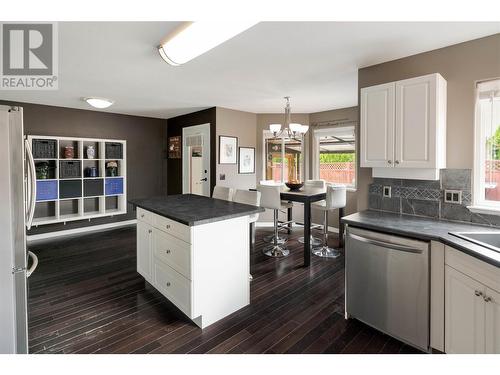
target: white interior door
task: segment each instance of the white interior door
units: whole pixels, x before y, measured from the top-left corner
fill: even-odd
[[[199,195],[210,196],[210,124],[205,124],[187,127],[183,128],[183,192],[185,194],[190,193]]]

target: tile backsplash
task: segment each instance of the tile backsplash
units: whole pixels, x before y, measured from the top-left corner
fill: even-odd
[[[466,206],[470,205],[472,197],[471,190],[471,181],[472,171],[468,169],[442,169],[439,181],[414,180],[382,178],[374,178],[373,182],[369,187],[369,209],[388,211],[405,214],[457,221],[469,222],[487,225],[500,226],[500,216],[477,214],[470,212]],[[448,203],[444,201],[444,190],[462,190],[462,200],[461,204]],[[391,186],[391,197],[383,197],[383,186]]]

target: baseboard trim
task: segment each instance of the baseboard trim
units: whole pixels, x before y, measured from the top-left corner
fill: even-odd
[[[131,220],[123,221],[111,223],[78,228],[65,230],[32,235],[27,236],[27,242],[31,243],[60,237],[71,236],[86,234],[98,231],[103,231],[138,224],[136,219]]]
[[[266,228],[266,227],[270,228],[274,226],[274,223],[272,222],[256,222],[256,228],[263,227],[261,228]],[[339,229],[334,227],[328,226],[328,231],[334,233],[339,233]],[[304,226],[294,223],[293,223],[292,227],[295,228],[301,228]],[[321,224],[311,223],[313,224],[311,225],[323,225]]]

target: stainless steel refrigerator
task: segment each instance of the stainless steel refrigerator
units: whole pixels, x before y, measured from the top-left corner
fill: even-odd
[[[27,280],[38,264],[38,260],[35,255],[27,250],[26,241],[26,230],[30,228],[35,210],[36,194],[36,177],[35,166],[30,146],[23,136],[23,110],[19,107],[0,106],[0,259],[0,353],[28,353],[27,284]]]

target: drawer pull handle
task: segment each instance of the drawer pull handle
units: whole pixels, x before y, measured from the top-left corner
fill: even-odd
[[[170,254],[171,252],[171,250],[167,249],[166,252],[166,254]]]
[[[169,283],[168,281],[166,284],[167,287],[170,287],[171,285],[170,281]]]
[[[490,302],[492,300],[491,297],[487,296],[489,297],[485,297],[484,300],[486,302]]]
[[[152,233],[152,230],[150,229],[149,228],[148,233]]]
[[[476,296],[483,296],[483,293],[480,291],[476,290],[475,293]]]
[[[170,225],[168,223],[166,226],[166,229],[170,229]]]

